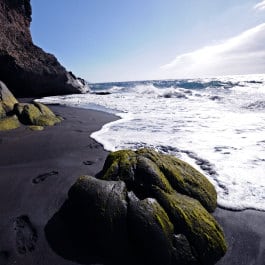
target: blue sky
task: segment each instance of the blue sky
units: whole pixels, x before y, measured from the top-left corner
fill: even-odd
[[[184,1],[174,0],[37,0],[31,0],[33,11],[33,20],[31,26],[33,41],[47,52],[53,53],[64,66],[69,70],[91,82],[176,78],[238,74],[265,73],[265,23],[265,1],[257,0],[188,0]]]

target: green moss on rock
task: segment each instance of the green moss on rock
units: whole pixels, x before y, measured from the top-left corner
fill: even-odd
[[[136,156],[134,152],[130,150],[120,150],[122,151],[117,151],[109,154],[105,162],[102,172],[99,174],[101,179],[108,180],[122,180],[126,183],[127,187],[129,187],[133,184],[134,180],[134,173],[136,166]]]
[[[38,126],[52,126],[56,124],[61,122],[61,120],[55,116],[52,116],[42,115],[40,116],[34,120],[34,124]]]
[[[129,189],[134,191],[138,196],[144,189],[146,197],[150,196],[150,189],[152,185],[158,186],[165,191],[170,192],[174,190],[197,199],[208,211],[213,212],[217,204],[217,194],[215,189],[208,179],[190,165],[172,156],[160,154],[152,149],[140,149],[136,152],[129,150],[123,150],[111,153],[108,157],[102,171],[99,175],[100,178],[108,180],[123,180]]]
[[[14,115],[14,116],[7,117],[2,119],[0,119],[0,131],[7,130],[15,129],[21,126],[20,125],[18,118]]]
[[[7,117],[6,116],[6,112],[3,106],[3,104],[0,100],[0,119]]]
[[[190,196],[198,200],[208,211],[213,212],[217,205],[217,195],[216,191],[214,187],[206,177],[187,163],[173,156],[161,154],[151,149],[139,149],[136,153],[145,157],[156,163],[159,168],[163,173],[166,177],[174,189],[180,193]]]
[[[170,219],[174,225],[176,233],[183,233],[187,238],[191,246],[193,246],[194,253],[203,264],[214,264],[225,254],[227,247],[222,229],[217,222],[198,201],[185,195],[177,193],[169,194],[156,187],[155,190],[155,197],[160,204],[165,210],[169,216]]]
[[[14,113],[19,117],[21,117],[23,110],[26,105],[29,105],[26,103],[16,103],[14,106]]]
[[[128,227],[131,239],[133,243],[134,241],[133,247],[138,255],[143,259],[149,261],[150,264],[157,264],[170,265],[172,260],[173,240],[174,228],[167,215],[163,208],[159,204],[155,199],[148,198],[143,200],[138,200],[133,193],[129,193],[128,222]]]
[[[97,246],[102,247],[106,253],[115,251],[113,247],[120,249],[123,244],[127,246],[127,239],[132,252],[137,254],[149,264],[178,265],[176,264],[195,265],[201,264],[208,265],[213,265],[225,254],[227,247],[222,229],[214,218],[209,212],[214,210],[216,206],[216,192],[213,185],[203,175],[186,163],[174,157],[161,154],[151,149],[141,149],[137,151],[125,150],[110,153],[106,160],[102,171],[96,176],[100,179],[84,176],[80,178],[69,191],[69,200],[80,213],[79,217],[85,225],[92,228],[87,235],[91,235]],[[113,238],[118,238],[117,243],[114,244]]]
[[[31,125],[27,127],[29,128],[29,129],[33,131],[40,131],[44,130],[44,127],[43,126]]]
[[[30,125],[38,125],[36,124],[35,123],[36,119],[37,119],[41,116],[41,112],[40,111],[37,107],[32,104],[23,104],[23,109],[20,117],[23,123]]]
[[[0,112],[1,126],[2,130],[6,130],[16,128],[19,126],[18,118],[21,123],[28,125],[33,125],[30,129],[35,130],[42,130],[44,126],[52,126],[62,121],[61,117],[55,115],[48,107],[43,104],[36,102],[32,104],[24,103],[19,103],[8,89],[4,84],[4,83],[0,81]],[[17,115],[18,119],[14,118],[15,117],[9,118],[5,118],[9,115],[14,113]]]
[[[165,191],[170,193],[174,191],[168,180],[155,163],[147,158],[138,155],[137,157],[137,161],[135,173],[134,177],[136,185],[139,190],[141,189],[141,191],[140,195],[146,197],[148,197],[152,195],[152,190],[154,185],[160,188]]]
[[[54,113],[45,105],[37,102],[34,102],[34,106],[36,106],[38,108],[42,115],[53,117],[56,117]]]
[[[0,101],[2,101],[2,105],[6,112],[10,112],[12,111],[15,104],[19,102],[16,99],[6,86],[1,80],[0,82]]]
[[[48,107],[44,105],[39,103],[29,104],[18,103],[17,105],[16,103],[14,108],[15,112],[18,116],[21,122],[27,125],[46,126],[52,126],[56,124],[61,122],[61,118],[56,116]]]
[[[124,182],[120,181],[109,181],[99,180],[90,176],[81,176],[68,192],[69,199],[76,209],[78,209],[78,213],[76,217],[84,221],[85,225],[83,232],[88,241],[93,237],[93,244],[102,251],[99,251],[108,256],[121,256],[126,255],[128,246],[127,219],[126,220],[127,212],[127,201],[126,203],[127,190]]]
[[[125,182],[129,190],[133,190],[138,196],[143,197],[150,197],[152,185],[157,185],[162,189],[168,192],[172,192],[173,190],[167,179],[165,177],[156,164],[142,156],[138,156],[134,151],[128,150],[122,150],[115,152],[111,153],[107,158],[102,171],[99,175],[100,178],[107,180],[121,180]]]

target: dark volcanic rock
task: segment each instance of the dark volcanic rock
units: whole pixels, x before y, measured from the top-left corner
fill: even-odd
[[[141,201],[131,192],[129,196],[128,221],[130,237],[132,241],[132,244],[135,249],[135,253],[140,253],[140,256],[147,262],[153,264],[171,265],[173,247],[172,242],[174,233],[174,229],[173,225],[170,221],[168,215],[155,199],[148,198]]]
[[[12,111],[13,111],[14,105],[18,102],[11,92],[8,89],[5,84],[1,81],[0,82],[0,119],[2,115],[3,116],[6,116],[2,113],[8,113]]]
[[[19,103],[13,95],[8,89],[2,81],[0,81],[0,130],[9,130],[18,128],[20,126],[20,122],[26,125],[29,125],[30,130],[43,130],[45,126],[52,126],[62,121],[61,117],[57,116],[46,106],[42,104],[37,102],[33,102],[32,104],[26,103]]]
[[[169,194],[157,188],[155,197],[168,214],[170,219],[174,225],[175,229],[180,233],[183,233],[187,238],[193,250],[195,255],[202,264],[215,264],[224,254],[227,248],[222,230],[216,221],[198,201],[188,196],[177,193]]]
[[[124,253],[124,259],[121,264],[127,264],[128,260],[136,260],[128,264],[185,265],[213,265],[225,254],[227,247],[222,229],[209,211],[214,211],[216,204],[216,192],[213,186],[206,178],[185,162],[171,156],[161,154],[151,149],[140,149],[136,151],[124,150],[110,153],[101,172],[96,176],[102,179],[86,176],[81,176],[69,191],[68,207],[64,207],[56,214],[59,219],[55,217],[49,222],[46,228],[46,234],[52,246],[56,246],[53,239],[57,227],[51,225],[59,220],[66,225],[66,230],[71,231],[69,241],[79,245],[82,249],[86,249],[87,257],[94,256],[89,250],[94,246],[100,256],[114,258],[113,264],[119,264],[114,259],[120,259]],[[87,259],[83,259],[84,264],[90,264]]]
[[[0,131],[7,130],[15,129],[21,126],[20,125],[18,118],[16,117],[18,116],[13,115],[13,116],[2,118],[4,119],[0,119]]]
[[[124,182],[104,181],[88,176],[84,176],[79,178],[77,182],[72,187],[69,192],[69,199],[76,210],[76,218],[80,220],[79,225],[81,224],[81,220],[85,221],[85,225],[82,230],[83,237],[93,239],[93,243],[96,248],[100,249],[104,256],[117,257],[126,255],[128,242],[127,241],[127,204],[126,200],[127,190]]]
[[[61,118],[56,116],[48,107],[40,103],[34,102],[33,104],[17,103],[14,106],[14,111],[18,117],[21,122],[26,125],[49,126],[52,126],[56,124],[61,122]]]
[[[0,80],[4,81],[11,91],[17,96],[35,96],[54,95],[85,92],[88,88],[83,80],[75,77],[71,72],[67,72],[65,68],[61,65],[53,55],[46,53],[40,48],[33,44],[30,32],[31,10],[30,0],[0,0],[0,23],[1,27],[0,36]]]
[[[152,185],[158,186],[158,187],[167,192],[174,190],[194,198],[198,200],[208,211],[212,212],[215,210],[217,203],[217,195],[214,186],[199,172],[188,164],[175,157],[161,154],[153,150],[143,148],[134,152],[130,150],[123,150],[111,153],[107,158],[102,171],[98,175],[99,178],[110,180],[123,180],[126,184],[129,190],[132,189],[137,195],[146,197],[151,196],[151,190]]]
[[[200,264],[193,255],[190,245],[186,237],[182,234],[177,234],[179,235],[174,235],[173,243],[175,250],[173,253],[173,259],[172,263],[174,264],[189,265],[200,265]]]
[[[0,131],[5,130],[9,130],[18,128],[20,125],[19,121],[17,117],[18,116],[13,115],[13,109],[15,104],[17,104],[17,100],[2,81],[0,81]]]
[[[175,233],[185,235],[189,242],[194,255],[203,264],[213,264],[225,254],[226,250],[226,245],[223,233],[217,222],[209,213],[215,210],[217,203],[217,195],[214,186],[200,173],[188,164],[172,156],[161,154],[151,149],[147,149],[143,148],[136,151],[127,150],[123,150],[111,153],[106,160],[103,170],[98,175],[99,178],[106,180],[124,181],[129,189],[133,191],[136,195],[143,199],[150,197],[155,199],[163,208],[168,215],[170,220],[174,226]],[[142,202],[138,207],[142,207]]]

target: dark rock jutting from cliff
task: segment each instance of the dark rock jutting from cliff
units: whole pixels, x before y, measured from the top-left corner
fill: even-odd
[[[61,65],[53,55],[46,53],[40,48],[33,44],[30,31],[31,13],[31,7],[30,0],[0,0],[0,23],[1,27],[0,36],[0,78],[17,97],[55,95],[77,93],[82,93],[87,92],[88,88],[84,80],[76,77],[71,72],[67,72],[65,68]]]

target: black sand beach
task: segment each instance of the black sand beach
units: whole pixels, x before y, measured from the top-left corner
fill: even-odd
[[[62,123],[52,127],[48,127],[43,131],[32,131],[24,127],[12,131],[0,132],[0,185],[1,189],[0,196],[0,265],[15,264],[76,264],[62,258],[52,251],[45,237],[44,228],[48,221],[59,209],[65,200],[69,189],[79,176],[83,174],[94,175],[102,168],[107,153],[102,146],[89,137],[91,133],[101,128],[103,124],[115,119],[117,117],[101,112],[57,106],[50,107],[56,114],[60,115],[65,119]]]
[[[92,132],[98,130],[104,124],[116,119],[116,117],[102,112],[59,106],[51,106],[52,111],[66,119],[60,124],[47,128],[43,131],[31,131],[25,127],[20,128],[12,131],[0,132],[0,228],[0,265],[16,264],[23,265],[37,264],[42,265],[61,265],[80,264],[74,259],[69,259],[69,253],[58,253],[52,249],[46,237],[44,229],[48,222],[60,208],[66,199],[68,190],[78,177],[83,174],[94,175],[102,168],[107,153],[102,146],[89,137]],[[265,213],[253,211],[234,212],[221,209],[217,209],[214,215],[223,227],[229,247],[226,256],[217,265],[265,265],[265,231],[264,227]]]
[[[252,210],[241,211],[237,212],[224,210],[219,208],[217,208],[214,214],[219,223],[222,227],[224,231],[226,239],[228,243],[228,249],[226,254],[216,265],[263,265],[265,264],[265,231],[264,227],[265,217],[265,212],[260,212]]]

